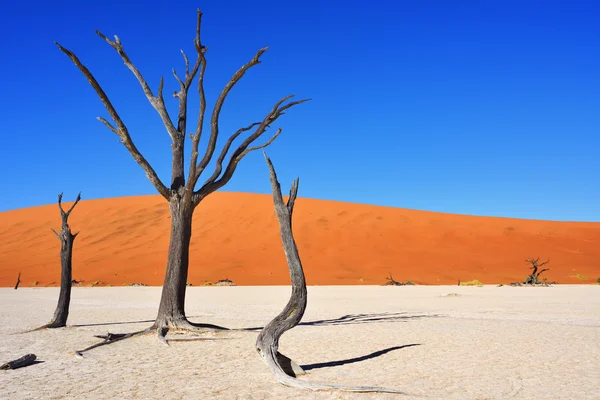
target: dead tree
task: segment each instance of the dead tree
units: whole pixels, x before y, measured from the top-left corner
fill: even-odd
[[[400,282],[394,280],[391,273],[390,272],[388,277],[386,277],[387,282],[382,285],[384,286],[400,286],[404,284]]]
[[[283,200],[280,186],[272,162],[265,153],[265,158],[270,171],[270,177],[275,211],[279,222],[281,239],[289,270],[292,284],[292,293],[290,299],[282,312],[264,327],[258,336],[256,343],[256,348],[263,361],[271,370],[278,382],[284,385],[292,387],[313,390],[338,390],[356,392],[375,392],[404,393],[395,389],[375,387],[348,386],[310,382],[297,379],[296,376],[306,373],[294,361],[278,352],[279,338],[287,331],[298,325],[304,314],[307,304],[307,291],[305,277],[298,251],[292,232],[292,216],[298,189],[299,179],[293,181],[287,203]]]
[[[214,327],[214,325],[192,324],[186,317],[184,309],[189,260],[189,247],[192,234],[192,216],[195,209],[205,198],[228,183],[241,160],[250,152],[264,148],[273,142],[281,132],[281,127],[261,145],[253,145],[287,110],[308,100],[290,101],[293,96],[287,96],[276,102],[264,118],[239,129],[230,136],[217,156],[214,170],[200,187],[196,188],[198,180],[214,157],[219,136],[219,122],[220,114],[227,96],[248,70],[260,63],[260,57],[267,51],[267,47],[261,49],[231,77],[218,97],[210,116],[210,130],[206,148],[201,156],[198,149],[203,132],[206,103],[204,88],[204,77],[207,64],[205,54],[208,48],[201,43],[201,26],[202,12],[198,10],[194,43],[196,58],[192,65],[185,52],[181,51],[185,64],[185,74],[182,78],[173,68],[173,74],[180,87],[173,95],[178,101],[178,113],[174,120],[168,113],[163,95],[164,79],[161,79],[156,92],[152,90],[140,71],[129,58],[119,37],[115,35],[113,41],[100,32],[95,32],[115,51],[137,79],[146,97],[158,114],[171,140],[172,166],[170,185],[165,185],[153,168],[136,147],[124,122],[100,85],[88,68],[83,65],[74,53],[55,42],[59,49],[68,56],[89,82],[104,105],[113,123],[102,117],[98,118],[108,129],[118,136],[135,161],[140,165],[155,188],[168,201],[171,218],[171,227],[166,272],[157,316],[154,324],[142,333],[157,332],[162,341],[163,335],[169,328],[193,330]],[[199,112],[197,122],[193,130],[188,132],[188,117],[187,112],[188,92],[196,76],[199,96]],[[191,140],[191,152],[187,177],[184,170],[184,144],[188,133]],[[224,162],[235,140],[248,131],[252,131],[232,152],[228,162]]]
[[[21,273],[20,271],[18,274],[17,280],[15,285],[14,290],[17,290],[19,285],[21,281],[20,279]]]
[[[539,268],[549,263],[549,258],[546,262],[539,263],[539,258],[534,259],[530,258],[525,261],[531,264],[532,273],[526,278],[523,284],[528,284],[533,285],[540,284],[539,277],[542,273],[549,270],[548,268],[542,269],[538,271]]]
[[[62,220],[61,230],[58,234],[53,228],[52,230],[61,242],[60,258],[61,260],[61,280],[59,298],[52,320],[47,324],[35,330],[50,328],[56,328],[65,327],[68,318],[71,295],[72,283],[72,257],[73,243],[79,232],[73,234],[68,223],[68,219],[72,211],[81,199],[80,192],[75,201],[68,211],[65,211],[62,206],[62,198],[63,194],[58,194],[58,204]]]

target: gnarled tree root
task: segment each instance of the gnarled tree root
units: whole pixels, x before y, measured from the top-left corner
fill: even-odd
[[[407,394],[397,389],[382,387],[368,386],[351,386],[313,382],[298,379],[286,372],[282,367],[277,360],[281,355],[272,347],[266,347],[268,348],[258,349],[259,354],[267,366],[268,366],[278,382],[286,386],[316,391],[323,391],[334,390],[352,392],[369,392],[386,393]]]
[[[127,339],[138,336],[154,334],[155,333],[159,342],[167,346],[170,345],[166,336],[168,332],[179,333],[190,333],[201,334],[209,332],[226,332],[231,330],[221,326],[211,324],[193,323],[187,320],[183,320],[166,326],[156,327],[156,324],[144,330],[128,333],[108,333],[105,335],[95,335],[93,336],[104,340],[81,350],[75,351],[72,353],[79,358],[83,358],[83,353],[99,347],[109,345]]]
[[[27,333],[48,329],[54,329],[59,328],[66,327],[66,324],[60,322],[52,321],[40,327],[25,331],[21,332],[22,333]]]
[[[293,182],[287,204],[283,200],[280,186],[273,165],[265,153],[265,158],[270,171],[270,178],[275,209],[279,223],[282,243],[286,257],[292,283],[292,293],[289,301],[282,312],[263,328],[256,341],[256,348],[263,361],[269,368],[279,383],[287,386],[315,391],[322,390],[335,390],[353,392],[379,392],[405,394],[404,392],[392,388],[363,386],[351,386],[310,382],[295,378],[305,372],[290,359],[278,352],[279,340],[283,333],[297,325],[303,317],[307,304],[307,291],[304,273],[292,230],[292,215],[298,189],[298,178]]]

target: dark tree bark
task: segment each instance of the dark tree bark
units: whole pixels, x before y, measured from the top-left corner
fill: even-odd
[[[404,393],[395,389],[379,387],[355,386],[350,386],[310,382],[297,379],[296,376],[306,373],[294,361],[279,353],[278,349],[280,337],[287,331],[298,325],[304,314],[307,304],[307,291],[305,277],[292,229],[292,217],[295,201],[297,196],[299,179],[294,180],[287,203],[283,199],[280,187],[272,161],[264,154],[269,170],[275,211],[279,222],[281,239],[289,270],[292,284],[292,293],[290,299],[282,312],[264,327],[258,336],[256,343],[256,348],[258,353],[280,383],[287,386],[312,390],[336,390],[356,392],[373,392]]]
[[[40,329],[65,327],[68,318],[71,295],[72,281],[72,253],[74,241],[78,233],[73,234],[68,223],[68,219],[73,209],[77,205],[81,198],[79,193],[75,201],[68,211],[65,211],[62,206],[62,193],[58,195],[58,204],[62,220],[61,230],[58,234],[53,228],[52,230],[61,242],[60,258],[61,260],[61,279],[59,299],[51,322],[39,328]]]
[[[165,327],[179,327],[180,323],[186,326],[185,303],[185,289],[187,281],[189,258],[189,248],[192,232],[192,209],[186,207],[179,201],[170,201],[171,227],[170,242],[169,246],[167,267],[159,309],[154,328]]]
[[[15,360],[8,362],[4,364],[0,365],[0,370],[7,370],[16,369],[28,366],[34,364],[37,358],[35,354],[26,354],[26,355]]]
[[[239,163],[248,153],[268,146],[281,132],[280,127],[271,138],[261,145],[253,146],[276,120],[290,108],[309,100],[289,101],[294,96],[287,96],[276,103],[263,119],[240,129],[231,135],[217,157],[214,171],[198,189],[198,180],[213,159],[219,134],[219,119],[222,108],[229,93],[249,69],[260,63],[260,57],[268,48],[262,48],[232,76],[216,100],[210,119],[210,131],[206,149],[201,159],[198,149],[204,126],[206,103],[204,88],[204,76],[207,64],[205,55],[207,48],[201,44],[201,25],[202,13],[198,9],[195,42],[196,61],[191,65],[186,53],[182,51],[185,64],[185,74],[182,78],[173,68],[173,74],[179,85],[179,90],[173,94],[179,104],[176,124],[167,111],[163,94],[164,81],[161,77],[156,95],[152,90],[137,67],[131,62],[119,38],[115,36],[113,41],[99,31],[95,32],[113,48],[137,79],[147,99],[159,115],[165,128],[171,139],[172,161],[171,186],[167,187],[134,144],[127,128],[106,94],[91,72],[83,65],[75,54],[55,42],[59,49],[68,56],[90,83],[105,107],[112,121],[99,117],[100,121],[118,136],[136,162],[140,165],[157,190],[169,203],[171,218],[171,234],[166,271],[157,318],[150,330],[156,330],[160,339],[164,342],[164,333],[170,328],[182,329],[219,328],[209,324],[191,324],[186,318],[184,309],[189,260],[189,247],[192,231],[192,218],[194,210],[204,198],[226,185],[232,177]],[[200,102],[197,123],[193,132],[189,134],[191,145],[188,177],[184,174],[184,147],[187,130],[187,108],[188,92],[196,76]],[[237,147],[233,146],[235,140],[247,131],[252,131]],[[232,147],[234,148],[228,162],[223,164]]]

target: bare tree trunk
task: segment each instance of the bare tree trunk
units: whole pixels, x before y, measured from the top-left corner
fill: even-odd
[[[60,253],[61,263],[61,282],[59,298],[55,312],[52,321],[48,324],[47,328],[56,328],[66,326],[68,316],[71,297],[72,279],[72,252],[75,236],[69,233],[61,232],[61,249]]]
[[[21,281],[20,279],[21,273],[22,272],[19,272],[17,280],[15,285],[14,290],[17,290],[19,285]]]
[[[78,233],[72,234],[68,222],[70,214],[81,198],[80,193],[77,197],[74,203],[69,210],[65,212],[62,207],[62,192],[58,197],[58,203],[62,219],[62,224],[60,234],[53,230],[55,234],[61,241],[60,260],[61,258],[61,281],[60,292],[58,302],[51,322],[37,329],[65,327],[68,319],[72,284],[72,253],[74,241]]]
[[[292,215],[298,189],[298,178],[293,182],[287,204],[283,200],[279,183],[273,165],[265,153],[264,155],[269,169],[275,210],[279,222],[281,239],[286,257],[292,283],[292,294],[284,310],[265,326],[258,336],[256,343],[256,348],[262,359],[280,383],[287,386],[312,390],[337,390],[355,392],[373,392],[404,393],[396,389],[377,387],[336,385],[312,382],[297,379],[296,376],[306,373],[294,361],[279,353],[278,348],[280,336],[288,330],[294,328],[301,320],[307,307],[307,291],[305,278],[297,247],[292,233]]]
[[[183,200],[176,197],[170,201],[171,228],[170,241],[168,255],[167,268],[157,318],[154,325],[155,328],[169,327],[177,327],[187,322],[184,309],[185,305],[185,299],[189,262],[189,248],[192,231],[192,219],[193,207],[190,202],[187,206]]]

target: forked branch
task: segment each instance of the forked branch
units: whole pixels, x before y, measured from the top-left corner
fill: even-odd
[[[297,379],[297,375],[304,374],[303,370],[293,361],[279,353],[278,348],[280,337],[287,331],[298,325],[304,314],[307,304],[307,291],[304,273],[292,230],[292,215],[298,190],[298,179],[294,180],[287,204],[283,199],[280,186],[272,162],[264,152],[264,154],[269,170],[275,211],[279,222],[281,238],[292,283],[292,293],[289,301],[281,313],[265,326],[258,336],[256,343],[256,349],[262,359],[280,383],[287,386],[312,390],[336,390],[356,392],[375,392],[404,393],[395,389],[378,387],[348,386],[310,382]]]
[[[230,137],[217,160],[214,172],[196,193],[196,202],[222,187],[228,183],[232,177],[240,161],[249,153],[256,150],[263,149],[272,143],[281,134],[281,128],[278,129],[272,137],[263,144],[257,146],[249,147],[262,136],[271,124],[284,114],[286,110],[294,106],[301,104],[311,99],[306,99],[285,103],[294,96],[292,95],[285,97],[276,103],[272,109],[260,123],[256,122],[245,128],[239,130]],[[241,133],[250,130],[256,127],[253,133],[246,138],[236,149],[232,154],[227,165],[223,172],[223,161],[233,142]]]
[[[83,65],[75,54],[69,50],[65,48],[55,41],[55,43],[60,50],[67,55],[83,74],[94,89],[107,110],[116,127],[111,124],[102,117],[97,118],[102,122],[113,132],[119,136],[122,142],[136,162],[140,165],[145,172],[148,178],[162,196],[169,200],[170,192],[160,179],[154,170],[137,148],[133,142],[125,125],[106,94],[88,68]]]
[[[169,115],[165,105],[162,91],[164,84],[163,77],[161,79],[156,97],[152,90],[139,70],[131,61],[124,49],[118,36],[114,35],[115,41],[111,40],[97,29],[96,34],[106,41],[121,57],[124,63],[131,71],[137,79],[142,88],[145,95],[150,103],[160,116],[162,121],[173,141],[176,140],[177,131]]]
[[[195,135],[192,146],[192,160],[195,166],[193,175],[190,173],[189,181],[193,183],[188,186],[188,189],[193,191],[195,185],[200,175],[212,158],[215,150],[219,132],[219,117],[224,103],[228,95],[233,88],[250,68],[260,63],[260,57],[269,47],[258,50],[254,57],[239,69],[231,78],[218,97],[214,106],[211,118],[211,131],[207,147],[204,156],[197,165],[195,165],[198,155],[197,148],[202,130],[201,121],[203,124],[203,116],[199,119]],[[205,110],[201,110],[202,115]],[[201,92],[201,101],[203,96]]]

